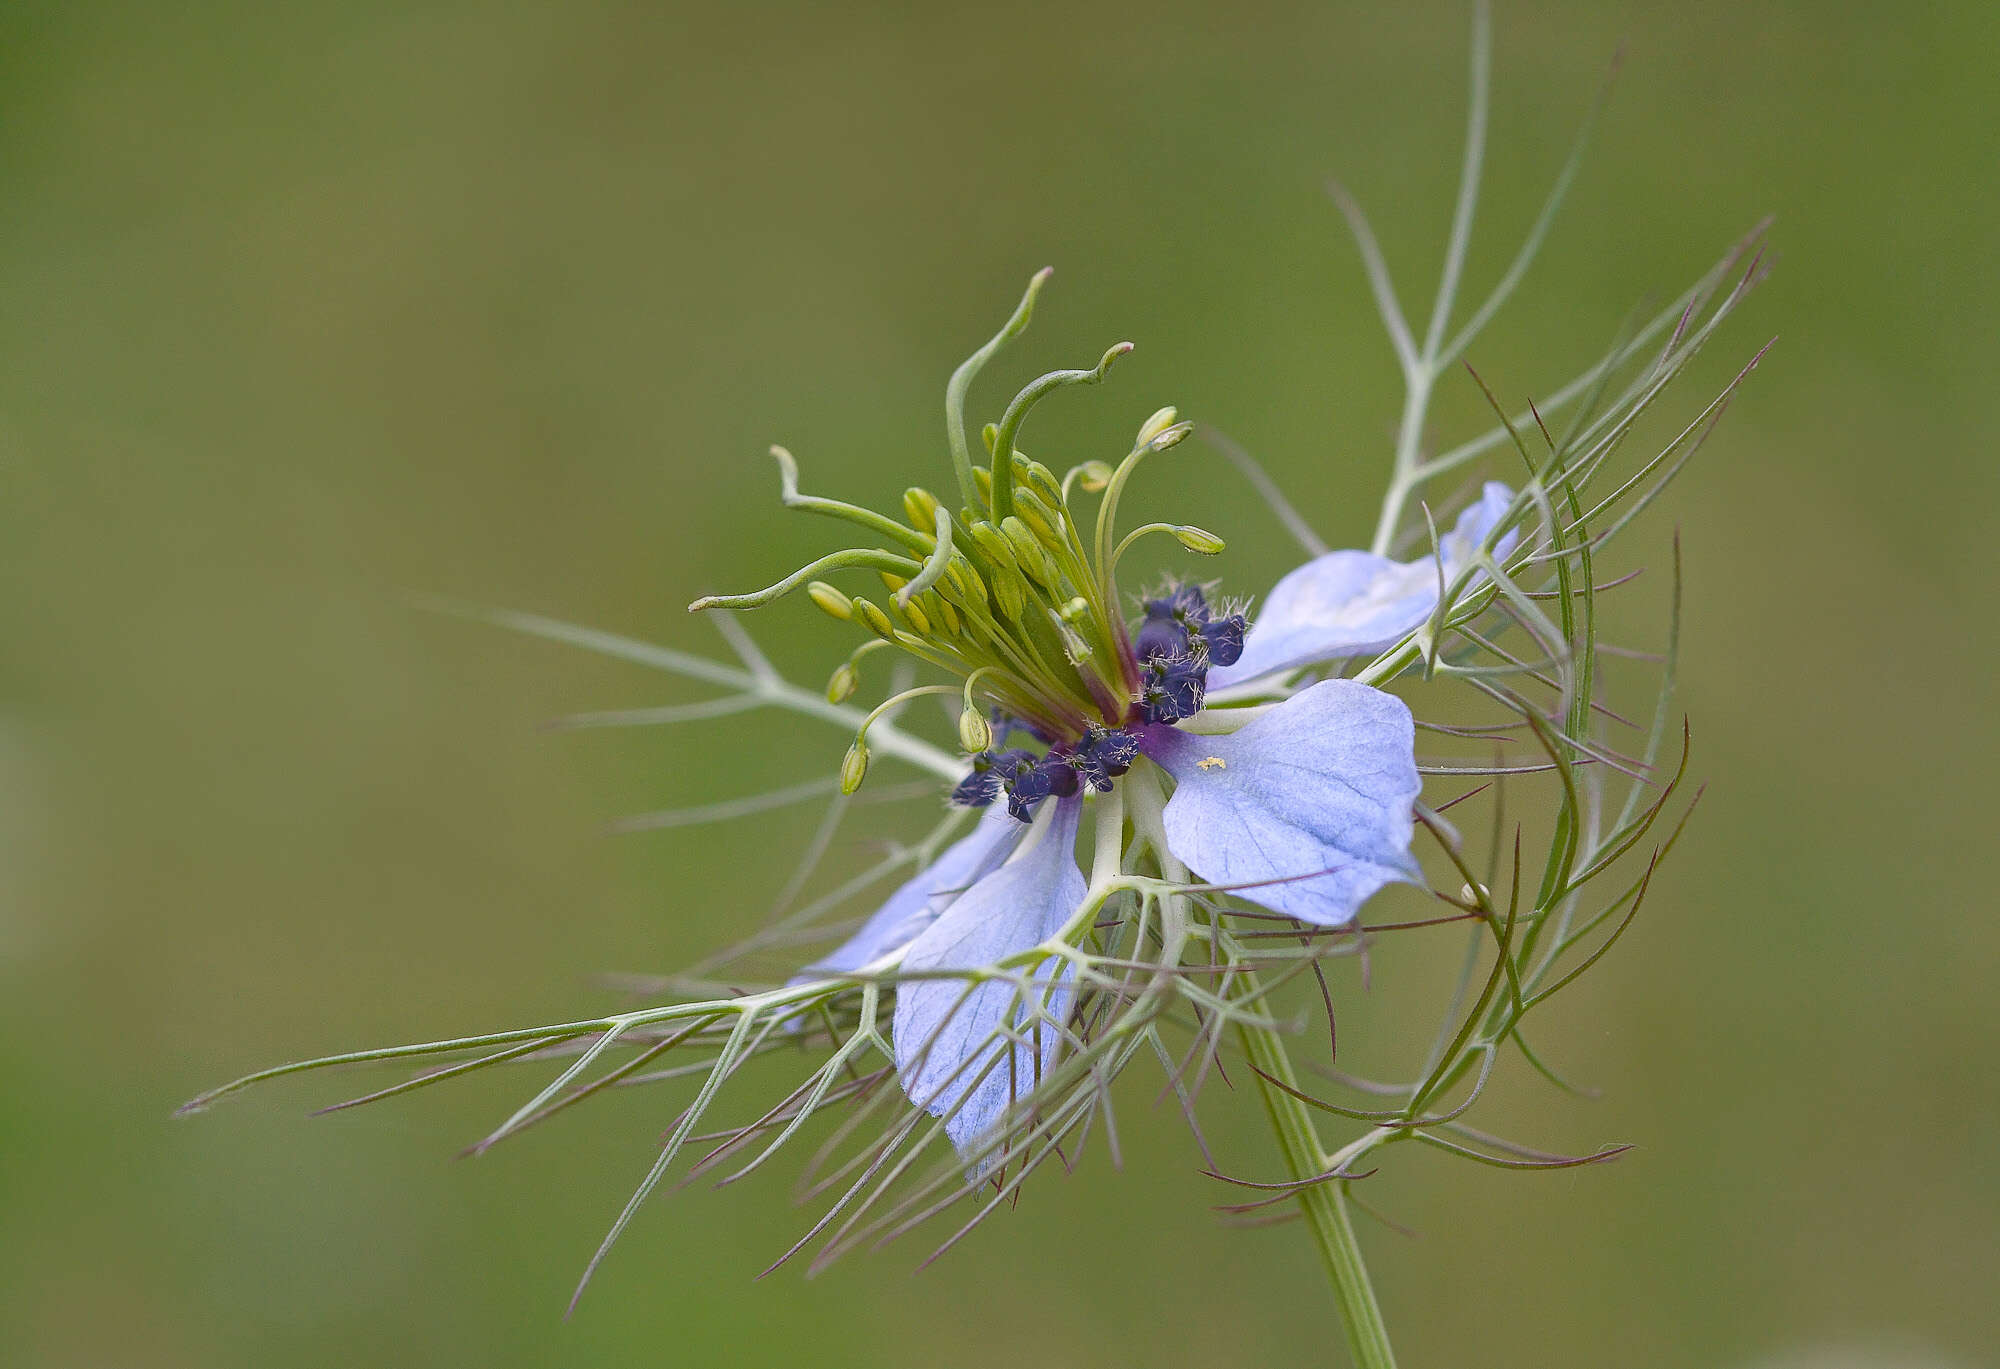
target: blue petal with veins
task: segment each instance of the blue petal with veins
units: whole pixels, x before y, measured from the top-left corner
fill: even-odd
[[[1354,681],[1323,681],[1272,708],[1231,736],[1200,736],[1165,727],[1149,728],[1142,746],[1177,782],[1164,813],[1165,834],[1171,851],[1210,884],[1255,886],[1234,891],[1245,900],[1316,926],[1345,926],[1368,898],[1388,882],[1423,882],[1411,850],[1414,802],[1420,790],[1411,713],[1398,698]]]
[[[945,850],[939,858],[900,886],[848,941],[804,970],[799,980],[853,971],[908,944],[933,923],[960,894],[1000,865],[1013,850],[1025,829],[1001,808],[988,808],[973,831]]]
[[[1050,1021],[1029,1021],[1039,1006],[1058,1024],[1068,1011],[1070,974],[1066,962],[1051,961],[1031,970],[1025,1005],[1012,982],[992,981],[968,989],[967,981],[950,978],[906,980],[898,985],[892,1036],[902,1083],[912,1101],[947,1119],[944,1130],[962,1152],[995,1125],[1015,1099],[1027,1095],[1057,1056],[1062,1034]],[[1011,860],[979,881],[910,944],[902,960],[903,971],[981,969],[1040,944],[1058,931],[1083,902],[1088,888],[1074,856],[1082,799],[1070,796],[1052,804]]]
[[[1241,656],[1232,664],[1216,663],[1207,684],[1212,691],[1318,662],[1386,649],[1426,620],[1437,606],[1440,585],[1439,560],[1443,563],[1442,583],[1449,584],[1470,563],[1473,553],[1505,515],[1515,495],[1505,484],[1488,482],[1480,499],[1461,514],[1453,528],[1439,538],[1438,554],[1403,563],[1359,550],[1334,550],[1308,562],[1281,578],[1263,605],[1245,638]],[[1512,531],[1496,545],[1496,556],[1505,557],[1519,539]]]

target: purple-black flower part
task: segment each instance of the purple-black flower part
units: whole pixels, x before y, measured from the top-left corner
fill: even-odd
[[[1005,783],[1008,812],[1022,824],[1031,821],[1036,807],[1049,796],[1068,797],[1078,793],[1078,777],[1062,753],[1053,751],[1037,760],[1024,752],[1016,753],[1023,758],[1015,762],[1012,777]]]
[[[1208,665],[1215,667],[1227,667],[1235,664],[1243,653],[1247,624],[1245,616],[1241,614],[1231,614],[1221,618],[1213,619],[1200,628],[1199,635]]]
[[[1139,754],[1139,738],[1128,730],[1093,727],[1071,753],[1070,763],[1077,775],[1094,790],[1108,793],[1114,779],[1126,773]]]
[[[969,807],[985,807],[1003,792],[1010,792],[1016,778],[1034,767],[1039,759],[1032,753],[1020,748],[977,752],[971,759],[971,771],[952,791],[952,803]]]
[[[1173,611],[1185,620],[1203,624],[1208,620],[1210,609],[1205,593],[1199,585],[1180,581],[1172,587],[1165,599]]]
[[[1002,777],[995,768],[995,757],[992,751],[982,751],[972,757],[968,774],[953,788],[950,801],[957,806],[980,808],[988,805],[1001,793]]]
[[[1022,748],[982,751],[971,758],[971,771],[952,789],[952,802],[961,806],[984,808],[1005,794],[1007,811],[1022,824],[1030,821],[1037,806],[1045,797],[1068,797],[1079,792],[1079,781],[1070,748],[1058,747],[1041,756]],[[1126,754],[1124,764],[1129,767],[1130,753]]]
[[[1142,662],[1188,657],[1206,637],[1211,624],[1211,610],[1204,592],[1198,585],[1180,583],[1174,585],[1163,595],[1147,600],[1144,605],[1145,618],[1134,640],[1135,653]],[[1241,628],[1240,622],[1235,634],[1240,644]]]
[[[1021,823],[1031,822],[1035,807],[1052,792],[1051,774],[1045,769],[1037,766],[1027,770],[1007,785],[1007,812]]]
[[[1207,668],[1192,658],[1179,658],[1149,662],[1140,690],[1139,711],[1144,721],[1157,724],[1170,724],[1192,716],[1199,711],[1205,698]]]
[[[1189,632],[1176,618],[1169,603],[1163,599],[1147,603],[1145,618],[1134,639],[1135,652],[1141,661],[1181,657],[1188,654],[1192,643]]]

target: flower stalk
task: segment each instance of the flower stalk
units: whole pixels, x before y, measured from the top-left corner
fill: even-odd
[[[1357,1369],[1394,1369],[1395,1359],[1388,1333],[1349,1213],[1345,1178],[1337,1177],[1356,1156],[1350,1147],[1338,1161],[1325,1153],[1312,1112],[1298,1096],[1298,1081],[1283,1036],[1273,1028],[1245,1024],[1239,1027],[1239,1037],[1247,1059],[1259,1075],[1259,1090],[1289,1177],[1298,1185],[1297,1202],[1323,1263]],[[1252,971],[1248,989],[1254,993],[1258,987]]]

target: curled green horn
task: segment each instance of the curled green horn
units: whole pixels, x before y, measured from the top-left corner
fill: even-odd
[[[1126,341],[1112,345],[1094,368],[1050,372],[1031,382],[1018,393],[1005,412],[996,433],[992,458],[992,488],[991,509],[996,522],[1012,513],[1013,455],[1014,438],[1027,414],[1042,399],[1059,388],[1101,383],[1113,362],[1134,349],[1134,343]]]
[[[1019,335],[1028,326],[1039,293],[1053,273],[1053,267],[1045,267],[1032,277],[1016,309],[999,331],[955,370],[948,383],[946,392],[947,436],[962,499],[968,508],[978,508],[980,501],[964,426],[965,397],[974,378],[1006,342]]]
[[[796,460],[789,450],[774,444],[769,451],[779,466],[781,480],[781,502],[787,507],[816,513],[853,523],[903,545],[921,556],[930,550],[929,540],[923,534],[875,512],[840,500],[801,494],[798,488],[798,469]]]

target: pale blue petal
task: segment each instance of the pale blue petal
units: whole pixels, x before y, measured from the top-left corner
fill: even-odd
[[[1026,1095],[1057,1056],[1061,1034],[1049,1023],[1017,1028],[1036,1042],[1008,1045],[1001,1034],[1026,1018],[1013,983],[984,982],[968,994],[966,981],[945,978],[902,982],[898,987],[892,1035],[903,1086],[913,1102],[946,1119],[945,1131],[962,1152],[991,1128],[1016,1098]],[[1049,812],[1013,859],[977,883],[910,944],[901,963],[905,970],[980,969],[1041,943],[1061,928],[1083,901],[1088,888],[1074,858],[1081,799],[1067,798],[1045,806]],[[1034,971],[1031,1003],[1047,992],[1047,1012],[1059,1022],[1067,1011],[1069,972],[1066,963],[1051,962]]]
[[[1461,512],[1452,530],[1439,539],[1449,575],[1468,564],[1474,552],[1505,516],[1515,500],[1515,491],[1504,483],[1488,481],[1483,484],[1480,499]],[[1504,559],[1519,541],[1518,527],[1501,538],[1495,545],[1495,559]]]
[[[1143,747],[1177,782],[1163,818],[1169,848],[1207,883],[1253,886],[1236,891],[1241,898],[1315,926],[1343,926],[1352,921],[1362,903],[1386,883],[1423,881],[1411,852],[1413,804],[1419,792],[1412,715],[1398,698],[1354,681],[1318,682],[1229,736],[1199,736],[1164,727],[1150,730]]]
[[[1003,804],[992,804],[982,814],[974,830],[945,850],[939,858],[900,886],[878,910],[841,946],[806,968],[797,979],[808,979],[831,973],[848,973],[908,944],[934,922],[956,897],[1003,862],[1027,829],[1007,813]]]
[[[1440,584],[1439,559],[1443,562],[1442,583],[1450,583],[1469,563],[1475,550],[1505,515],[1515,495],[1506,485],[1491,481],[1484,486],[1481,499],[1463,511],[1453,528],[1440,537],[1439,554],[1404,563],[1357,550],[1335,550],[1300,566],[1279,581],[1256,614],[1237,663],[1210,671],[1208,685],[1212,691],[1313,663],[1386,649],[1427,619],[1437,605]],[[1504,557],[1518,539],[1511,531],[1495,548]]]

